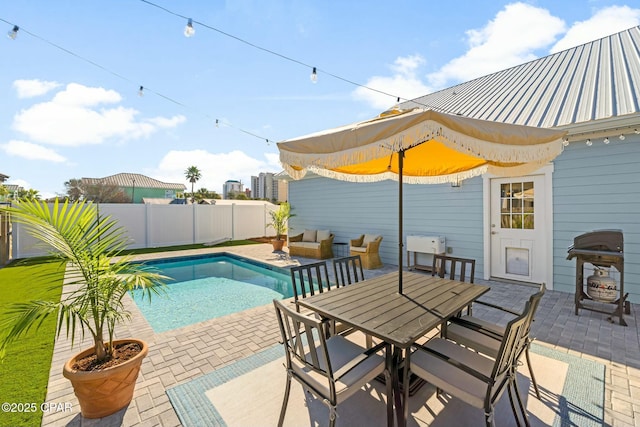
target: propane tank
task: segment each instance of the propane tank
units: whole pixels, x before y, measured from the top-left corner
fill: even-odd
[[[617,290],[616,281],[609,276],[609,271],[603,268],[596,267],[594,270],[594,274],[587,278],[587,294],[595,300],[605,302],[613,302],[617,296]]]

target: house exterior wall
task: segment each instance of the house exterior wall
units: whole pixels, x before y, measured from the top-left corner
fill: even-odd
[[[297,181],[289,181],[289,200],[295,217],[291,218],[289,235],[301,234],[306,228],[329,229],[336,235],[334,241],[345,242],[366,233],[383,235],[383,240],[380,249],[381,260],[385,263],[397,265],[398,253],[398,183],[394,181],[385,181],[374,183],[352,183],[316,177]],[[449,184],[429,185],[404,185],[404,235],[445,235],[446,245],[452,249],[451,255],[476,258],[476,276],[483,277],[482,258],[483,241],[482,236],[482,178],[466,180],[459,188],[453,188]],[[406,250],[403,249],[403,265],[406,265]]]
[[[577,235],[600,229],[619,229],[623,231],[625,267],[624,286],[631,302],[640,303],[640,174],[637,166],[640,162],[640,135],[628,135],[623,142],[613,137],[608,145],[596,140],[589,148],[583,141],[571,143],[555,161],[552,183],[553,191],[553,289],[569,293],[575,292],[575,260],[567,260],[567,250]],[[392,181],[373,183],[350,183],[318,177],[289,182],[289,200],[296,215],[290,221],[292,228],[290,235],[302,233],[305,228],[328,228],[336,235],[335,241],[347,242],[363,233],[376,233],[384,236],[380,251],[383,262],[397,265],[398,251],[397,223],[398,213],[397,201],[398,185]],[[447,184],[435,185],[404,185],[404,235],[444,235],[453,256],[476,258],[476,277],[483,277],[484,250],[483,245],[482,179],[478,177],[464,181],[458,189]],[[406,252],[402,265],[406,265]],[[585,271],[587,276],[593,273]]]
[[[178,192],[173,189],[151,188],[137,187],[133,188],[129,187],[123,188],[123,190],[129,199],[133,194],[133,203],[143,203],[143,198],[165,198],[172,199],[176,198]]]
[[[640,135],[628,135],[623,142],[613,137],[608,145],[603,144],[602,140],[594,141],[590,148],[583,142],[571,143],[555,161],[555,170],[553,178],[554,228],[553,250],[554,254],[554,288],[558,290],[573,293],[575,289],[575,260],[566,260],[568,246],[572,244],[575,236],[598,229],[619,229],[623,231],[624,239],[624,265],[625,271],[624,282],[625,292],[629,292],[629,300],[635,303],[640,302],[640,176],[637,165],[640,161]],[[587,276],[593,274],[585,270]]]

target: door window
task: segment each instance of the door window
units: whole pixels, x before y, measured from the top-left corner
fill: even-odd
[[[534,181],[524,181],[522,182],[514,182],[501,184],[501,198],[500,202],[501,210],[501,216],[500,227],[504,229],[534,229]]]

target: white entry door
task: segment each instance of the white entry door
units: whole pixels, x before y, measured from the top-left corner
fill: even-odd
[[[499,278],[538,283],[545,281],[546,274],[545,265],[547,258],[546,227],[551,227],[545,220],[546,198],[543,193],[545,189],[545,175],[530,176],[515,178],[495,178],[491,180],[491,228],[490,232],[491,256],[491,276]]]

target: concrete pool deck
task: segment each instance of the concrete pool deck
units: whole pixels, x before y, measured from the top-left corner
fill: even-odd
[[[69,357],[92,344],[86,338],[84,342],[78,341],[72,350],[68,340],[62,338],[56,343],[52,361],[46,402],[52,404],[71,403],[71,410],[44,413],[42,426],[153,426],[174,427],[182,425],[165,391],[169,388],[196,378],[275,345],[280,338],[278,327],[271,304],[161,333],[154,332],[129,298],[127,303],[132,315],[132,322],[118,329],[117,334],[119,338],[134,337],[146,340],[150,345],[149,354],[143,363],[133,400],[128,407],[109,417],[93,420],[83,418],[70,383],[62,375],[62,366]],[[532,333],[537,343],[565,353],[602,363],[606,368],[605,378],[604,425],[640,427],[640,335],[637,321],[639,306],[633,303],[631,314],[624,317],[629,327],[609,323],[606,319],[607,315],[583,310],[578,317],[574,315],[573,294],[548,290],[543,299],[534,323]],[[315,261],[273,253],[270,244],[252,245],[150,254],[136,257],[141,260],[209,253],[227,252],[282,267]],[[498,304],[514,307],[523,299],[523,291],[532,292],[531,287],[491,281],[492,290],[487,294],[487,299]],[[393,265],[387,265],[381,270],[365,270],[365,276],[370,277],[398,269]]]

